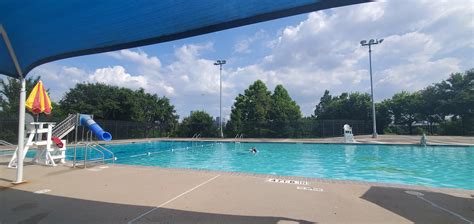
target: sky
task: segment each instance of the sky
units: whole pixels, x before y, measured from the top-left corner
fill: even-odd
[[[56,61],[39,66],[31,72],[30,76],[41,76],[46,87],[50,89],[50,95],[53,101],[59,101],[67,91],[78,83],[92,83],[97,82],[135,89],[142,88],[147,92],[168,97],[182,119],[194,110],[204,110],[214,116],[219,116],[219,67],[214,65],[215,60],[226,60],[222,74],[223,116],[228,119],[235,97],[255,81],[259,79],[265,82],[271,91],[279,84],[283,84],[293,99],[300,105],[304,116],[312,115],[315,106],[326,89],[337,95],[343,92],[370,92],[369,60],[367,47],[361,47],[359,42],[364,39],[384,39],[382,44],[373,46],[372,56],[375,102],[381,101],[400,91],[415,91],[447,78],[454,72],[461,72],[474,67],[474,1],[470,0],[387,0],[343,7],[304,14],[165,43]]]

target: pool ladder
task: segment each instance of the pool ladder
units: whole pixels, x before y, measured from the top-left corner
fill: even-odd
[[[192,139],[199,139],[201,137],[201,133],[195,133],[192,137]]]
[[[4,146],[6,147],[0,150],[3,151],[8,152],[10,153],[0,154],[0,156],[9,156],[13,155],[14,152],[15,154],[16,146],[6,141],[2,140],[0,140],[0,146]]]
[[[241,140],[244,136],[244,134],[242,133],[239,134],[239,133],[235,136],[234,140],[236,143],[240,143]]]
[[[116,159],[117,159],[112,151],[101,145],[96,142],[78,142],[74,148],[73,167],[75,167],[78,165],[77,156],[77,150],[78,148],[82,148],[83,150],[83,168],[87,168],[87,164],[95,163],[99,163],[99,162],[106,165],[107,161],[112,161],[112,164],[114,164]],[[100,158],[89,159],[87,155],[92,154],[92,150],[100,154]],[[110,157],[106,157],[106,153],[110,155]],[[83,147],[77,147],[82,145]]]

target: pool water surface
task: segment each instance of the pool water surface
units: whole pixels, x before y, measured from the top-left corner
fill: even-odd
[[[336,179],[337,180],[352,180],[417,185],[436,187],[461,188],[474,190],[474,147],[461,147],[431,146],[425,147],[405,145],[322,144],[310,143],[239,143],[159,141],[142,143],[105,145],[118,157],[115,163],[148,166],[155,166],[169,168],[182,168],[278,175]],[[259,151],[254,154],[249,151],[253,146]],[[68,150],[68,158],[72,159],[72,150]]]

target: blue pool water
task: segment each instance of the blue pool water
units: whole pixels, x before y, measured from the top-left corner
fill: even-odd
[[[474,189],[474,147],[446,147],[442,146],[428,147],[393,145],[360,145],[326,144],[276,143],[237,143],[160,141],[162,142],[155,142],[113,145],[106,146],[113,151],[117,159],[116,163],[136,165],[213,170],[252,173],[324,178],[343,180],[355,180],[428,186],[470,189]],[[255,146],[258,150],[258,154],[253,154],[248,151]],[[68,156],[73,155],[69,149]]]

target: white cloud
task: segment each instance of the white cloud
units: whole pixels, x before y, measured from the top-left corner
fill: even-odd
[[[257,79],[264,80],[271,91],[278,84],[283,84],[292,96],[300,105],[305,115],[310,115],[325,89],[329,89],[334,94],[356,91],[370,92],[368,64],[368,49],[359,45],[360,40],[369,38],[384,38],[385,42],[372,48],[375,93],[377,101],[391,96],[396,92],[403,90],[414,91],[446,78],[449,73],[461,71],[474,67],[473,57],[474,53],[474,13],[472,1],[468,0],[442,1],[417,0],[419,1],[381,1],[310,13],[305,20],[293,25],[282,27],[279,33],[262,29],[246,38],[236,42],[233,48],[241,67],[234,67],[231,60],[224,66],[223,77],[223,100],[224,114],[228,117],[231,105],[235,97]],[[180,114],[186,116],[190,110],[204,109],[214,115],[218,115],[219,101],[219,68],[213,65],[213,61],[202,56],[214,51],[214,43],[208,42],[199,44],[185,44],[174,49],[173,59],[171,63],[164,63],[157,57],[146,53],[146,47],[138,50],[124,50],[105,54],[118,61],[113,65],[88,72],[76,67],[58,66],[53,63],[41,66],[33,72],[48,80],[52,89],[58,96],[78,82],[92,82],[99,81],[132,88],[143,88],[148,92],[169,96]],[[260,58],[252,57],[256,48],[269,48],[264,52],[270,52]]]
[[[336,94],[354,91],[370,91],[368,64],[368,49],[359,46],[359,41],[368,38],[385,38],[384,43],[373,47],[373,64],[375,91],[377,100],[392,96],[396,92],[403,90],[414,91],[446,78],[449,73],[461,71],[473,67],[472,56],[474,52],[473,24],[474,12],[471,1],[417,1],[403,2],[395,1],[377,2],[310,13],[307,19],[294,26],[288,26],[271,41],[271,53],[263,58],[261,64],[248,66],[257,74],[256,78],[268,79],[271,73],[270,87],[273,83],[282,83],[302,107],[304,113],[309,116],[325,88]],[[250,70],[245,67],[239,70]]]
[[[121,86],[130,88],[134,89],[143,88],[147,88],[147,81],[146,77],[142,76],[133,76],[126,72],[124,67],[120,66],[116,66],[112,67],[108,67],[104,68],[96,69],[94,73],[90,75],[88,81],[92,82],[105,83],[111,85]]]
[[[154,57],[150,57],[143,51],[134,51],[127,49],[123,50],[122,50],[114,52],[110,52],[106,53],[106,54],[118,59],[124,59],[138,64],[143,65],[151,69],[153,69],[160,70],[161,66],[161,62],[160,61],[157,57],[153,56]]]
[[[258,30],[253,36],[237,41],[237,42],[234,46],[234,52],[241,53],[251,53],[252,51],[250,48],[252,44],[253,44],[257,41],[261,40],[269,36],[267,34],[264,30]]]

